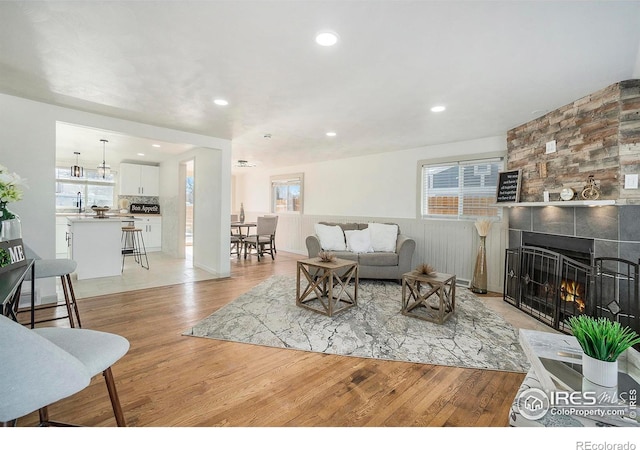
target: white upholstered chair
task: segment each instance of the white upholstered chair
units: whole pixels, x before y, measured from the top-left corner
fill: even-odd
[[[76,358],[42,336],[0,314],[0,380],[0,424],[15,426],[17,419],[76,393],[88,386],[91,378],[88,368]]]
[[[126,426],[126,424],[114,382],[111,366],[127,353],[129,346],[128,340],[118,335],[99,331],[75,328],[64,328],[52,327],[29,329],[0,315],[0,377],[3,381],[0,385],[0,422],[14,424],[17,419],[34,411],[39,410],[41,425],[67,425],[49,420],[47,406],[86,388],[93,376],[102,373],[105,379],[117,426]]]
[[[57,316],[53,318],[38,320],[33,323],[40,323],[53,321],[68,318],[71,327],[81,327],[81,321],[76,299],[71,279],[71,274],[76,270],[77,264],[73,259],[43,259],[29,247],[25,244],[25,251],[27,258],[35,260],[35,278],[40,279],[56,277],[60,279],[62,285],[64,297],[64,302],[57,302],[52,304],[48,304],[38,307],[38,310],[53,308],[66,307],[67,315]],[[30,273],[26,279],[31,279]]]
[[[87,367],[89,374],[92,378],[101,373],[105,380],[117,426],[127,426],[117,392],[111,367],[129,351],[129,341],[123,337],[115,334],[85,329],[73,329],[53,327],[35,328],[33,331],[75,357]],[[46,407],[40,409],[40,419],[42,424],[58,424],[49,420]]]

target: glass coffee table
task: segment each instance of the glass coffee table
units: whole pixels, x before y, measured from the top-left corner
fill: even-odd
[[[618,386],[613,389],[592,384],[582,376],[582,349],[574,336],[533,330],[520,329],[520,343],[530,362],[540,386],[520,393],[520,412],[530,420],[537,420],[543,417],[546,407],[546,414],[580,417],[615,426],[640,426],[637,407],[637,397],[640,390],[640,353],[632,348],[624,352],[618,360]],[[535,408],[533,403],[540,405],[542,409]]]

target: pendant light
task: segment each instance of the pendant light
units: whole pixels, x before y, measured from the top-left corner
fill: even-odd
[[[102,177],[104,180],[110,173],[110,165],[107,165],[105,159],[105,146],[108,141],[109,140],[103,139],[99,140],[103,143],[103,159],[102,163],[98,166],[97,170],[98,172],[98,176]]]
[[[72,166],[71,167],[71,177],[83,178],[83,167],[79,166],[78,157],[79,159],[80,152],[73,152],[76,156],[76,164]]]

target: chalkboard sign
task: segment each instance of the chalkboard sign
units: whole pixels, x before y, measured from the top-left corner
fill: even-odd
[[[27,264],[27,260],[22,239],[13,239],[15,240],[3,241],[0,242],[0,273],[22,266]]]
[[[160,208],[159,204],[142,204],[132,203],[130,206],[130,213],[154,214],[160,214]]]
[[[496,202],[518,202],[519,198],[521,177],[521,170],[514,170],[512,171],[500,172],[498,178],[498,182],[496,198]]]

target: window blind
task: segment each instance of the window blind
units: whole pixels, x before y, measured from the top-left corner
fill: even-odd
[[[495,206],[495,197],[499,172],[503,169],[503,159],[493,158],[495,159],[460,161],[432,165],[426,164],[422,166],[422,217],[435,216],[444,216],[462,218],[473,218],[489,216],[501,217],[501,209]]]

